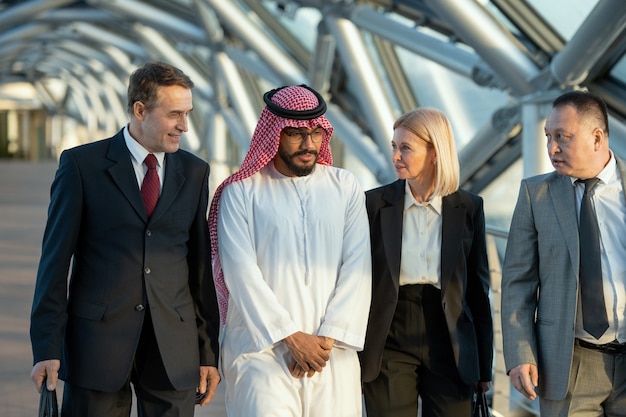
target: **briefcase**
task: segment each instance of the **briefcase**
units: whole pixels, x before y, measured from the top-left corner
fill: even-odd
[[[472,417],[492,417],[489,409],[485,392],[477,392],[475,401],[473,407],[472,413]]]
[[[44,379],[41,389],[38,417],[58,417],[59,415],[58,404],[57,399],[56,390],[51,391],[47,389],[46,380]]]

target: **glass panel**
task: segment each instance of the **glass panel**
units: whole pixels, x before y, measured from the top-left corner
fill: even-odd
[[[317,27],[322,17],[319,9],[307,7],[295,7],[287,3],[282,14],[276,14],[280,8],[276,6],[272,7],[266,6],[270,12],[277,15],[278,20],[292,36],[298,40],[308,51],[314,51],[318,33],[317,32]]]
[[[397,48],[398,55],[420,106],[437,108],[444,112],[452,124],[459,152],[466,143],[470,141],[483,125],[490,122],[491,117],[496,110],[506,105],[509,99],[507,94],[500,90],[483,88],[479,86],[472,81],[438,64],[410,52],[402,48]]]
[[[626,85],[626,57],[622,56],[615,66],[611,69],[610,75],[621,82],[625,87]]]
[[[571,39],[582,23],[593,9],[599,0],[526,0],[526,2],[536,10],[566,41]]]

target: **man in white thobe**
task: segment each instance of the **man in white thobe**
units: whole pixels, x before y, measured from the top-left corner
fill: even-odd
[[[361,417],[360,367],[356,352],[362,350],[371,296],[371,271],[369,232],[363,192],[354,176],[345,170],[333,167],[329,144],[333,128],[323,115],[326,107],[321,95],[306,86],[291,86],[270,91],[263,96],[266,103],[241,169],[218,188],[211,207],[210,222],[219,253],[214,253],[214,266],[224,328],[222,335],[222,370],[226,384],[226,407],[229,416],[320,416]]]

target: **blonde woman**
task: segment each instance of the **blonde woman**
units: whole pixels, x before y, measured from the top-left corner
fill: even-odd
[[[373,291],[364,351],[360,354],[366,408],[368,417],[413,417],[417,415],[418,397],[422,403],[422,417],[470,416],[472,395],[475,390],[488,390],[491,385],[493,349],[493,331],[489,292],[489,272],[486,252],[484,214],[482,198],[459,188],[459,165],[451,126],[443,113],[435,109],[419,108],[402,115],[395,123],[392,142],[392,159],[398,180],[390,184],[368,191],[366,200],[371,236]]]

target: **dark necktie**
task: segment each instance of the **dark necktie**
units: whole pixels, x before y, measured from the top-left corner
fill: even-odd
[[[145,164],[148,168],[141,187],[142,196],[148,216],[149,217],[151,216],[157,203],[160,192],[160,183],[157,171],[156,169],[157,161],[156,157],[152,154],[148,154],[144,161]]]
[[[585,190],[581,201],[579,227],[580,265],[579,276],[582,305],[583,328],[597,339],[601,337],[608,327],[608,322],[603,291],[599,230],[596,216],[591,203],[590,193],[598,182],[598,177],[577,181],[585,184]]]

